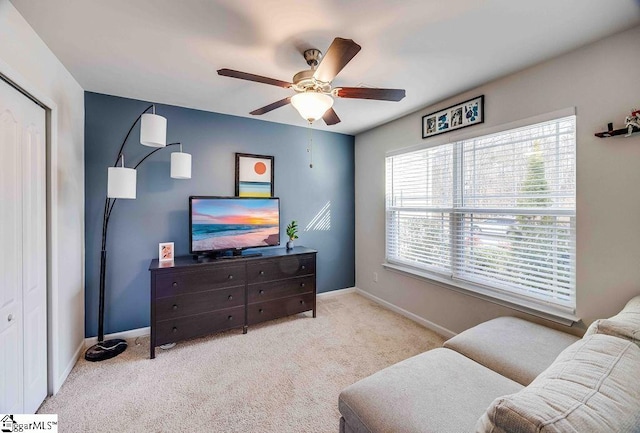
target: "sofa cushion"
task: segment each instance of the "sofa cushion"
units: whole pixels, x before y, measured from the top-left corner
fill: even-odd
[[[523,385],[527,385],[549,366],[562,351],[580,338],[575,336],[520,319],[513,317],[501,317],[480,324],[457,335],[444,343],[444,347],[454,350],[475,361]]]
[[[456,433],[472,431],[477,420],[496,397],[520,391],[522,386],[490,370],[451,350],[438,348],[413,357],[378,372],[344,389],[339,398],[339,409],[347,423],[342,430],[357,433],[436,433]]]
[[[587,337],[575,343],[560,354],[554,363],[528,386],[516,394],[496,399],[477,423],[476,433],[529,433],[571,432],[575,433],[592,432],[640,432],[640,348],[629,341],[610,336],[596,334]]]
[[[610,318],[597,320],[592,323],[585,334],[585,336],[596,334],[604,334],[623,338],[631,341],[640,346],[640,296],[636,296],[629,301],[620,313]]]

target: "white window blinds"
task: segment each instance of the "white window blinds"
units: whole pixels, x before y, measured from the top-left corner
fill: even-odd
[[[454,280],[479,286],[537,303],[556,306],[571,312],[575,309],[575,115],[521,128],[388,157],[386,161],[386,253],[388,262],[434,272]]]

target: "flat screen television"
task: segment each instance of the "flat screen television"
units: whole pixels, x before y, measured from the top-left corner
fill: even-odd
[[[280,245],[279,198],[220,197],[192,196],[189,198],[190,218],[190,252],[194,255],[214,255],[231,251],[236,255],[245,249]]]

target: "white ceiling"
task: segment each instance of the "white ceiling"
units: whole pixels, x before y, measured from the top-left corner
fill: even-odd
[[[250,111],[293,94],[293,90],[219,76],[216,69],[229,68],[288,81],[297,72],[308,68],[301,54],[304,49],[315,47],[324,52],[336,36],[353,39],[363,48],[334,81],[333,85],[406,88],[407,97],[400,102],[369,101],[337,98],[334,107],[342,122],[329,128],[320,121],[314,127],[343,133],[356,134],[503,75],[520,69],[640,23],[640,4],[633,0],[423,0],[400,1],[382,0],[319,0],[313,1],[268,0],[10,0],[85,90],[247,117]],[[299,126],[307,124],[292,107],[287,106],[254,118]]]

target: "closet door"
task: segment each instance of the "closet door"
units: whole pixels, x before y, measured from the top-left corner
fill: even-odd
[[[0,261],[0,348],[0,413],[22,413],[23,405],[23,389],[22,384],[23,362],[22,291],[22,233],[21,158],[20,154],[21,126],[14,111],[7,106],[15,99],[14,90],[8,88],[7,84],[0,80],[0,152],[3,156],[0,171],[0,243],[2,250]]]
[[[34,413],[47,395],[46,234],[46,200],[45,185],[46,179],[45,110],[0,79],[0,152],[3,156],[0,168],[0,261],[0,353],[0,413]]]

